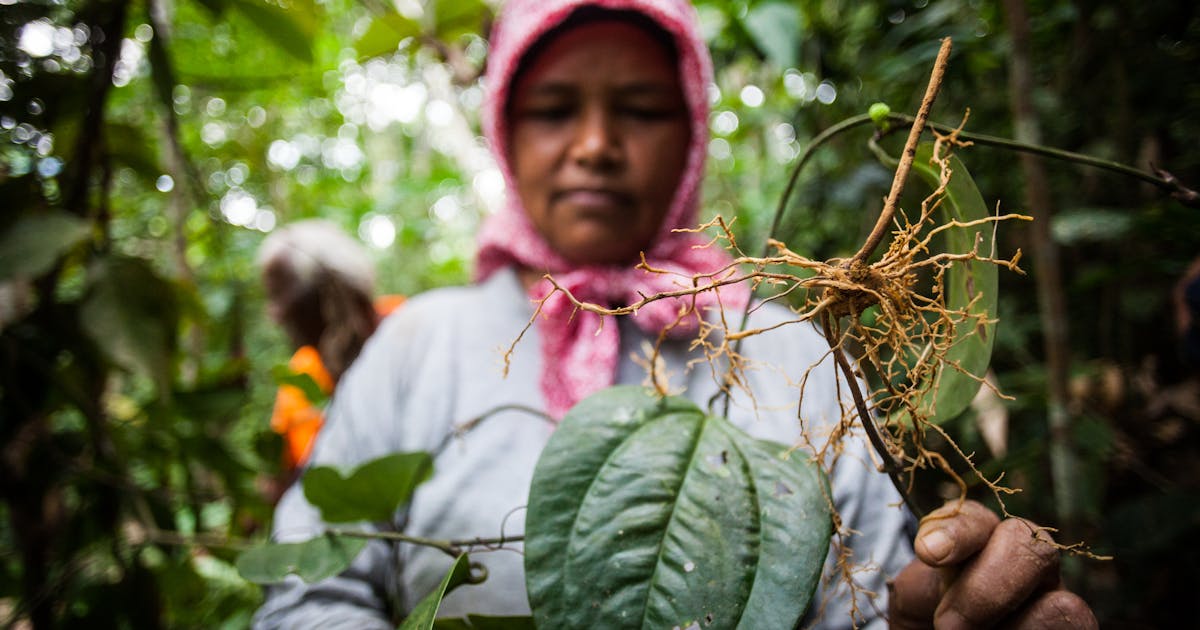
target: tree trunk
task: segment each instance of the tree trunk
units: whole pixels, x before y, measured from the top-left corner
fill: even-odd
[[[1053,487],[1060,536],[1074,542],[1079,506],[1078,466],[1072,444],[1072,420],[1067,409],[1069,365],[1068,324],[1058,249],[1050,233],[1053,204],[1042,160],[1034,155],[1022,152],[1019,159],[1024,181],[1024,202],[1028,212],[1035,217],[1031,230],[1031,244],[1047,374],[1048,396],[1049,453]],[[1028,18],[1024,0],[1004,0],[1003,9],[1011,40],[1011,56],[1009,68],[1010,107],[1012,112],[1016,141],[1041,145],[1041,128],[1032,100],[1033,84]]]

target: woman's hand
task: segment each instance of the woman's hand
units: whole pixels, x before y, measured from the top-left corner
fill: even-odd
[[[917,557],[892,582],[889,603],[889,617],[892,628],[980,628],[998,625],[1015,628],[1097,628],[1097,622],[1089,606],[1077,595],[1062,589],[1059,573],[1059,553],[1048,533],[1031,522],[1015,518],[1002,521],[991,510],[976,502],[949,503],[923,519],[914,544]]]

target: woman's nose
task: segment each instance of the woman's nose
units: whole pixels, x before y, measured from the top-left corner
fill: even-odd
[[[610,167],[620,162],[621,157],[619,133],[612,115],[601,108],[590,108],[582,114],[571,148],[571,158],[582,165],[593,167]]]

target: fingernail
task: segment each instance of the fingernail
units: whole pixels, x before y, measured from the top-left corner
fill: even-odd
[[[963,616],[953,609],[949,609],[937,615],[934,620],[934,627],[938,630],[968,630],[974,626],[967,621]]]
[[[939,529],[922,536],[920,540],[931,560],[938,561],[944,560],[951,552],[953,548],[953,543],[949,536],[942,530]]]

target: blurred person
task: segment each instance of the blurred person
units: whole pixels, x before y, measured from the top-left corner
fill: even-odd
[[[1180,343],[1180,353],[1185,366],[1192,371],[1200,371],[1200,257],[1196,257],[1173,288],[1173,306],[1177,337]]]
[[[260,246],[257,259],[267,299],[268,316],[284,329],[295,350],[287,365],[292,374],[309,376],[325,396],[329,396],[366,341],[374,332],[380,320],[404,302],[401,296],[384,296],[374,299],[375,281],[373,263],[362,245],[329,221],[316,219],[295,222],[273,231]],[[315,438],[324,423],[323,410],[299,387],[285,383],[279,387],[270,425],[284,440],[283,462],[287,476],[292,477],[307,461]]]

